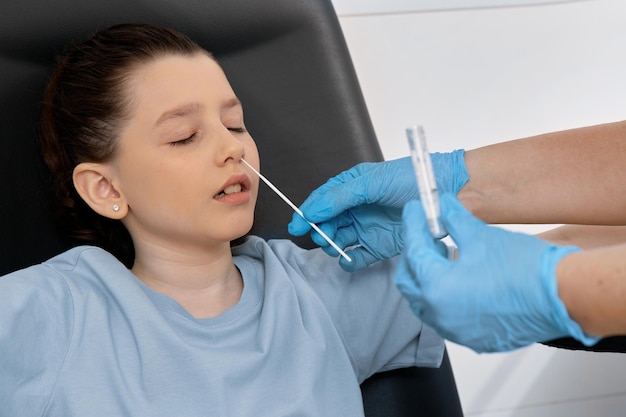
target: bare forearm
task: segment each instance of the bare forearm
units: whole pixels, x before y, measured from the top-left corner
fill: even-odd
[[[587,251],[565,257],[557,269],[557,279],[559,287],[559,294],[572,318],[577,321],[588,334],[605,336],[617,334],[626,334],[626,226],[600,226],[566,225],[541,233],[538,237],[559,245],[575,245]]]
[[[459,197],[465,206],[484,221],[491,223],[567,223],[590,224],[626,224],[626,139],[626,121],[547,134],[488,146],[466,152],[465,159],[470,176],[470,180],[459,193]]]
[[[564,302],[569,314],[588,334],[600,336],[621,335],[626,335],[626,244],[603,248],[583,251],[566,256],[559,264],[556,271],[560,298]]]
[[[537,237],[561,246],[568,245],[574,245],[584,249],[592,249],[626,243],[626,226],[572,225],[566,225],[543,232],[537,235]]]

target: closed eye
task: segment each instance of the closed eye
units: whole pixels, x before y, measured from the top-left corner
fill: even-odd
[[[187,145],[193,142],[197,134],[197,131],[190,136],[184,139],[171,142],[170,143],[171,146],[182,146]]]
[[[229,131],[236,133],[245,133],[247,130],[243,127],[238,127],[236,128],[228,128]]]

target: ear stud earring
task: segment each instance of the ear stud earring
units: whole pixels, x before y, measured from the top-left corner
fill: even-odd
[[[118,212],[120,208],[121,207],[117,204],[114,204],[113,207],[112,206],[114,212]]]

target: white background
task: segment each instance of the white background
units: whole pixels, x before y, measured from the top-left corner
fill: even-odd
[[[626,2],[621,0],[554,1],[508,0],[334,0],[379,140],[387,160],[408,154],[404,128],[413,124],[424,124],[431,151],[447,151],[458,148],[470,149],[488,144],[551,131],[626,119]],[[463,347],[449,343],[449,350],[465,415],[477,417],[529,417],[626,416],[626,355],[565,351],[538,345],[510,353],[478,355]],[[534,232],[546,228],[510,225],[514,229]]]

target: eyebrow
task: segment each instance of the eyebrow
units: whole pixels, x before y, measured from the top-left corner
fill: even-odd
[[[198,112],[202,106],[197,103],[189,103],[191,104],[186,104],[167,111],[162,114],[156,121],[155,126],[158,126],[163,124],[169,120],[176,118],[184,117]]]
[[[197,113],[203,106],[197,103],[189,103],[167,111],[162,114],[156,121],[155,126],[159,127],[158,126],[163,124],[169,120],[176,118],[184,117],[193,114]],[[241,101],[237,97],[233,97],[225,102],[222,107],[226,109],[229,109],[234,107],[241,106]]]
[[[235,107],[240,106],[242,105],[241,101],[236,97],[233,97],[229,99],[223,104],[223,108],[231,108]]]

